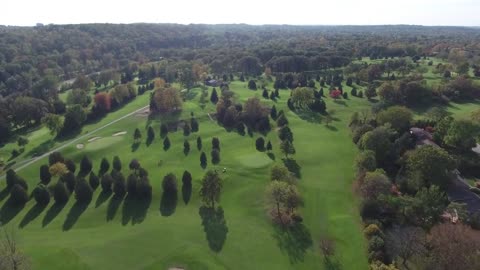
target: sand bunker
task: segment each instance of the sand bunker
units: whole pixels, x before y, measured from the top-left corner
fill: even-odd
[[[115,133],[112,135],[113,137],[117,136],[121,136],[127,134],[127,132],[126,131],[122,131],[120,132]]]
[[[77,144],[76,147],[78,149],[83,149],[84,148],[84,144]]]
[[[101,138],[102,137],[92,137],[94,138],[90,138],[88,141],[88,142],[92,142]]]

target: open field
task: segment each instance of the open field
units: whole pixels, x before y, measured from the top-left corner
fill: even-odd
[[[95,173],[102,157],[110,159],[117,154],[123,162],[123,174],[128,175],[127,163],[133,158],[138,158],[144,168],[148,169],[153,190],[153,198],[148,208],[129,205],[128,200],[118,202],[100,194],[100,188],[95,192],[93,200],[85,210],[75,207],[73,195],[62,210],[51,202],[45,209],[38,209],[31,200],[21,211],[4,208],[0,209],[1,220],[9,226],[20,226],[18,233],[21,245],[31,257],[35,269],[105,269],[167,269],[172,266],[180,266],[189,269],[326,269],[318,247],[318,239],[326,233],[337,241],[336,258],[343,269],[367,269],[366,251],[357,206],[357,201],[352,192],[354,147],[351,142],[347,123],[352,111],[369,107],[366,99],[353,98],[342,104],[327,99],[327,108],[336,110],[335,120],[328,129],[319,118],[287,112],[286,99],[289,92],[281,90],[277,108],[286,111],[295,140],[296,153],[295,158],[301,169],[300,188],[306,204],[301,210],[305,225],[284,233],[271,224],[266,214],[264,193],[269,177],[269,169],[273,164],[282,162],[276,132],[271,131],[267,136],[274,146],[274,160],[255,150],[255,140],[260,134],[242,136],[235,132],[228,132],[207,117],[207,113],[215,110],[211,103],[202,110],[198,104],[199,90],[194,88],[195,97],[185,103],[181,114],[167,119],[149,119],[134,115],[118,122],[92,135],[96,140],[88,142],[88,138],[77,142],[85,147],[77,150],[76,143],[65,148],[61,153],[77,162],[86,154],[93,160]],[[221,144],[221,163],[215,167],[209,164],[207,169],[227,168],[221,202],[226,223],[202,225],[202,218],[199,213],[200,202],[197,193],[204,170],[200,167],[199,156],[195,141],[198,135],[202,137],[203,149],[209,158],[212,136],[219,137]],[[163,176],[170,172],[174,173],[179,181],[185,168],[192,173],[194,180],[192,199],[186,205],[180,196],[175,209],[161,210],[161,183]],[[172,147],[166,151],[158,135],[161,120],[188,119],[193,111],[200,124],[200,131],[185,138],[182,132],[168,133]],[[145,103],[149,94],[145,94],[116,112],[110,114],[100,122],[84,127],[84,132],[129,112]],[[18,173],[27,179],[31,190],[38,181],[38,167],[48,161],[44,158]],[[246,90],[245,83],[233,82],[231,88],[236,94],[237,100],[245,101],[250,96],[261,96],[261,91]],[[142,130],[143,140],[138,149],[132,148],[133,130],[137,127]],[[150,124],[154,127],[157,136],[151,145],[145,145],[146,129]],[[183,140],[187,138],[192,148],[188,155],[183,154]],[[45,138],[42,129],[31,135]],[[115,133],[123,131],[128,134],[112,137]],[[34,141],[31,146],[41,142]]]

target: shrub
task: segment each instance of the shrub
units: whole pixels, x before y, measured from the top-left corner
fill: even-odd
[[[384,246],[384,241],[381,237],[377,236],[372,236],[369,240],[368,245],[368,249],[370,252],[374,251],[378,251],[383,250]]]
[[[28,201],[28,196],[27,192],[22,186],[18,184],[14,184],[10,192],[10,197],[11,201],[13,204],[18,206],[23,205]]]
[[[383,237],[383,234],[381,230],[378,226],[379,225],[373,224],[369,224],[363,231],[364,235],[368,238],[370,238],[374,236],[379,236]]]
[[[43,184],[39,184],[33,191],[33,196],[38,205],[47,205],[50,201],[50,194],[48,188],[44,185]]]
[[[70,194],[65,184],[61,181],[57,181],[56,185],[54,187],[53,192],[53,196],[56,203],[63,204],[67,202],[69,198]]]
[[[265,149],[265,141],[263,137],[260,137],[256,139],[256,149],[259,151],[264,151]]]
[[[278,115],[277,116],[277,111],[275,105],[273,105],[270,111],[270,115],[273,120],[277,120],[276,119]]]
[[[75,187],[75,197],[78,202],[83,203],[88,203],[92,200],[93,192],[92,188],[90,186],[84,178],[79,178]]]
[[[175,174],[169,173],[163,179],[162,185],[163,191],[166,194],[173,195],[177,193],[177,182]]]
[[[101,187],[103,191],[111,191],[112,189],[112,185],[114,181],[111,175],[107,173],[103,175],[101,181]]]
[[[218,149],[213,149],[211,152],[211,158],[212,164],[218,164],[220,161],[220,153]]]
[[[92,189],[95,190],[99,186],[100,182],[99,177],[97,176],[92,172],[90,172],[89,179],[89,183]]]
[[[250,80],[248,83],[248,88],[251,90],[257,90],[257,86],[254,80]]]

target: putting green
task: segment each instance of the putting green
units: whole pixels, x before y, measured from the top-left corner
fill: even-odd
[[[256,153],[242,155],[237,157],[237,159],[240,163],[246,167],[251,168],[262,168],[267,166],[272,163],[272,160],[268,157],[266,153],[258,152]]]

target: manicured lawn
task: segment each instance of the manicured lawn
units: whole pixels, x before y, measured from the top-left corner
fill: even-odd
[[[351,190],[354,176],[353,164],[356,148],[351,141],[347,125],[352,112],[369,107],[366,99],[351,98],[343,103],[335,103],[327,97],[327,108],[335,110],[335,120],[329,127],[315,119],[288,111],[286,104],[289,91],[282,90],[276,106],[286,112],[294,137],[294,143],[297,153],[294,157],[300,168],[299,186],[305,201],[300,211],[304,219],[303,225],[287,232],[275,227],[269,221],[264,200],[265,188],[269,181],[269,170],[273,164],[283,162],[275,127],[266,137],[273,143],[273,157],[255,150],[255,140],[260,134],[242,136],[233,131],[229,132],[208,118],[207,113],[216,110],[210,102],[203,110],[198,103],[200,93],[184,104],[184,109],[180,115],[163,117],[167,119],[189,119],[192,111],[200,122],[200,131],[184,138],[182,130],[168,134],[172,146],[165,152],[159,133],[161,118],[149,119],[134,115],[104,129],[93,135],[101,138],[89,143],[86,137],[83,150],[71,145],[61,152],[78,163],[85,154],[93,160],[95,173],[103,156],[111,160],[116,154],[122,159],[124,175],[129,175],[128,162],[135,157],[148,170],[154,197],[149,205],[132,205],[128,198],[120,202],[101,196],[99,188],[86,209],[76,206],[74,197],[60,210],[52,202],[44,209],[38,209],[32,199],[23,209],[14,211],[4,206],[0,209],[0,219],[9,226],[19,226],[18,235],[21,247],[31,258],[34,269],[165,269],[174,266],[181,266],[190,269],[326,269],[318,245],[320,237],[327,235],[335,240],[337,245],[336,259],[341,265],[341,269],[368,269],[366,249],[358,212],[358,201]],[[225,223],[205,218],[200,210],[201,204],[198,196],[199,182],[205,171],[200,166],[200,152],[195,145],[198,135],[203,139],[203,149],[208,157],[208,169],[228,169],[222,176],[225,181],[221,202]],[[169,172],[176,174],[180,190],[183,170],[189,170],[194,178],[193,193],[188,205],[184,202],[180,191],[176,207],[167,209],[162,204],[161,180]],[[146,104],[150,94],[146,93],[120,110],[111,114],[101,121],[83,128],[83,133]],[[45,158],[18,173],[27,179],[31,190],[38,181],[39,166],[47,162]],[[251,96],[261,97],[261,91],[253,92],[245,88],[246,83],[233,82],[231,86],[238,100],[243,102]],[[211,140],[215,135],[221,141],[221,163],[214,167],[210,162]],[[145,143],[146,129],[150,124],[155,128],[156,136],[151,146]],[[134,128],[142,130],[142,143],[137,147],[132,146]],[[41,129],[29,136],[37,136],[43,140],[30,140],[40,145],[46,137]],[[182,151],[185,138],[190,142],[191,150],[186,156]],[[118,131],[127,131],[127,135],[112,137]],[[261,99],[271,106],[273,101]]]

